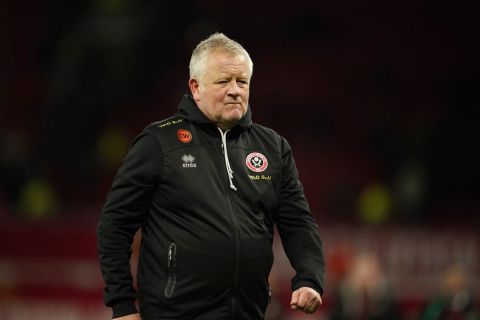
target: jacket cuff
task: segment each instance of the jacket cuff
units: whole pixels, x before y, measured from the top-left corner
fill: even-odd
[[[292,283],[292,292],[302,287],[308,287],[313,289],[319,293],[321,295],[323,295],[323,289],[320,287],[311,282],[304,280],[298,280],[300,281],[296,281],[293,285]]]
[[[112,318],[115,318],[127,315],[132,314],[138,313],[137,309],[133,300],[126,300],[128,301],[123,301],[116,304],[112,306],[112,310],[113,314]]]

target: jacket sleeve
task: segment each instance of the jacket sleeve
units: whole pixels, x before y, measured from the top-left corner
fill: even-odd
[[[323,294],[325,265],[324,260],[322,243],[316,222],[310,211],[308,204],[303,191],[303,187],[299,179],[297,169],[293,157],[291,149],[287,141],[282,138],[282,180],[280,190],[279,206],[277,210],[276,217],[277,228],[279,232],[285,252],[290,262],[296,273],[292,281],[292,291],[296,290],[301,287],[311,287],[321,294]]]
[[[130,258],[132,251],[131,247],[135,233],[140,227],[149,209],[156,184],[159,178],[163,163],[160,147],[152,136],[147,134],[141,134],[134,141],[115,177],[103,208],[97,227],[97,242],[100,264],[105,284],[104,299],[105,305],[113,308],[113,318],[137,312],[134,302],[136,298],[136,293],[132,285]]]

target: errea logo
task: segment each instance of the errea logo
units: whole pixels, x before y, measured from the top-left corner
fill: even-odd
[[[181,158],[181,159],[183,162],[182,167],[185,168],[196,168],[195,157],[189,154],[184,154]]]

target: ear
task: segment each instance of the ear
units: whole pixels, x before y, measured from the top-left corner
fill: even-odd
[[[195,101],[199,101],[200,99],[199,86],[199,82],[195,79],[191,78],[188,83],[193,97]]]

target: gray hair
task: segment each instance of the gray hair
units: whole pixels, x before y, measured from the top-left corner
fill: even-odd
[[[191,57],[189,68],[190,78],[194,78],[199,81],[203,81],[206,72],[207,60],[210,54],[211,53],[217,50],[224,50],[238,56],[243,56],[246,58],[251,78],[253,71],[253,63],[247,51],[237,42],[229,38],[222,33],[214,33],[206,39],[200,42],[194,50]]]

